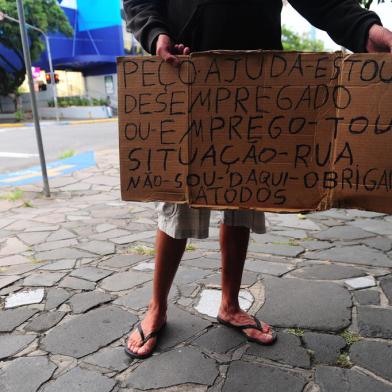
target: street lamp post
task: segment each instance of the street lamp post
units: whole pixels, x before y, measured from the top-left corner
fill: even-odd
[[[51,53],[49,37],[45,33],[41,31],[41,33],[45,38],[48,55],[48,59],[50,71],[51,84],[52,88],[52,92],[54,104],[56,119],[57,122],[59,122],[59,112],[58,107],[57,94],[53,67]]]
[[[40,124],[39,119],[36,99],[32,74],[32,70],[30,54],[24,13],[23,4],[22,0],[17,0],[17,6],[19,21],[21,36],[24,57],[27,74],[28,78],[32,108],[35,129],[40,161],[43,180],[44,190],[45,196],[50,197],[50,191],[47,172],[44,152],[42,140]]]
[[[48,35],[42,30],[30,24],[26,23],[25,25],[29,28],[38,32],[43,35],[47,51],[51,82],[52,94],[54,103],[56,119],[57,123],[59,120],[59,116],[57,96],[57,91],[55,83],[54,72],[51,53],[50,41]],[[20,17],[19,20],[8,15],[0,11],[0,21],[6,19],[20,24]]]

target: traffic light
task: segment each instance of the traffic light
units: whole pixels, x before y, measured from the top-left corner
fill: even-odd
[[[50,73],[46,73],[45,77],[46,79],[47,84],[51,84],[51,77]],[[60,79],[59,80],[59,75],[56,73],[54,73],[54,79],[56,84],[59,83]]]
[[[38,86],[39,91],[46,91],[47,89],[47,85],[45,83],[41,82],[40,82]]]

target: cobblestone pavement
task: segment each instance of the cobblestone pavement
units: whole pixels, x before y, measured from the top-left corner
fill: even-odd
[[[118,158],[115,151],[104,151],[97,155],[98,166],[51,180],[53,197],[49,200],[42,197],[38,186],[23,186],[24,198],[14,201],[0,199],[0,392],[96,392],[153,390],[176,391],[366,392],[392,392],[392,216],[355,210],[332,210],[304,215],[267,214],[269,229],[266,235],[252,235],[241,294],[241,306],[278,329],[278,343],[269,347],[247,342],[237,331],[218,325],[215,319],[220,297],[219,252],[217,222],[214,214],[209,240],[193,240],[188,247],[170,294],[168,323],[155,356],[143,361],[133,361],[124,354],[123,345],[129,332],[144,312],[151,293],[155,228],[155,212],[152,204],[122,202],[119,195]]]

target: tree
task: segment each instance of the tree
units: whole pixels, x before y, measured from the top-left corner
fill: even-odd
[[[13,72],[8,72],[0,66],[0,95],[7,96],[11,96],[15,101],[17,94],[18,87],[23,83],[26,73],[24,62],[22,44],[20,36],[20,28],[18,23],[6,19],[0,23],[0,44],[13,51],[22,65],[21,69],[0,53],[0,58]],[[66,16],[56,0],[24,0],[24,6],[26,21],[27,23],[37,27],[47,33],[60,32],[67,36],[72,36],[73,30]],[[32,61],[38,60],[45,49],[45,46],[42,35],[37,31],[28,28],[28,33],[30,45],[30,52]],[[14,18],[18,18],[17,9],[15,0],[0,0],[0,11]]]
[[[371,5],[372,5],[374,1],[372,0],[359,0],[359,3],[362,5],[367,9],[369,9]],[[385,0],[377,0],[377,2],[378,4],[383,3],[385,3]]]
[[[300,35],[290,30],[290,29],[283,25],[282,28],[282,42],[284,50],[293,51],[325,51],[324,43],[320,40],[311,39],[308,34],[304,33]]]

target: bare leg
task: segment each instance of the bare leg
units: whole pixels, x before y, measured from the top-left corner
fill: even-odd
[[[156,250],[155,265],[153,281],[153,293],[145,316],[141,324],[142,329],[146,335],[153,331],[158,329],[162,325],[166,318],[167,302],[168,295],[177,270],[186,246],[187,239],[174,239],[158,229],[156,239]],[[152,350],[156,342],[155,336],[149,340],[143,345],[142,344],[139,332],[135,329],[131,334],[128,340],[128,348],[134,352],[144,355]]]
[[[238,298],[245,261],[248,247],[250,230],[246,227],[232,226],[221,224],[220,231],[220,241],[222,256],[222,298],[219,313],[219,317],[236,325],[256,324],[252,317],[240,308]],[[254,329],[248,329],[244,330],[248,335],[265,343],[270,342],[272,338],[270,333],[264,333],[269,330],[265,326],[264,332]]]

